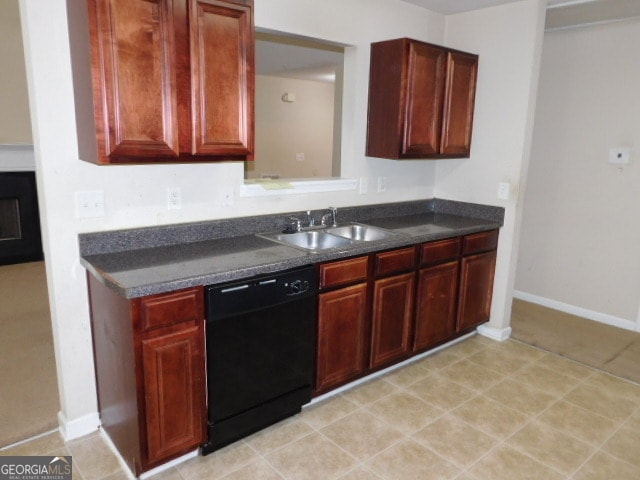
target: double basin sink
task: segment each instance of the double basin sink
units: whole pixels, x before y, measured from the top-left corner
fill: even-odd
[[[381,228],[359,223],[350,223],[341,226],[331,227],[322,227],[318,229],[308,230],[290,233],[259,234],[260,237],[282,244],[302,249],[311,252],[317,252],[337,248],[346,247],[361,242],[379,241],[388,239],[399,236],[400,234]]]

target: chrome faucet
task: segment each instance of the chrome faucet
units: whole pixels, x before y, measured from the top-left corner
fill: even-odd
[[[337,212],[337,208],[333,207],[328,207],[329,212],[325,214],[321,217],[320,225],[316,225],[316,222],[311,210],[306,210],[307,220],[307,224],[303,226],[303,222],[298,217],[292,216],[288,217],[286,226],[283,233],[292,233],[315,229],[323,228],[328,226],[333,227],[337,227],[337,221],[336,216]]]
[[[337,218],[336,220],[337,208],[335,207],[328,207],[329,213],[323,215],[321,221],[322,226],[324,227],[326,226],[337,227]],[[327,225],[329,218],[331,219],[331,224]]]
[[[314,227],[315,225],[315,220],[310,209],[306,211],[308,223],[308,227]]]

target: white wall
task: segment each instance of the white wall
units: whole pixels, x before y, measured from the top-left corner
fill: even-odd
[[[0,87],[0,138],[0,144],[32,144],[28,104],[28,99],[20,21],[18,4],[18,0],[0,0]]]
[[[265,174],[279,174],[281,178],[332,177],[334,107],[334,83],[280,77],[267,75],[256,75],[255,86],[255,162],[247,162],[248,178],[260,178]],[[286,93],[296,94],[295,102],[284,102],[281,97]],[[296,156],[299,152],[304,154],[304,161],[298,161]]]
[[[85,273],[78,261],[77,233],[83,232],[298,210],[303,206],[311,209],[418,199],[432,196],[496,204],[495,193],[498,180],[509,179],[516,185],[527,157],[527,131],[536,66],[539,26],[542,13],[538,0],[527,0],[517,4],[454,17],[446,20],[447,39],[452,45],[482,54],[473,152],[471,160],[398,162],[364,157],[370,42],[405,36],[440,44],[444,43],[445,17],[397,0],[257,0],[255,7],[256,26],[346,44],[343,116],[342,176],[353,178],[366,177],[372,186],[379,175],[388,177],[387,192],[361,195],[354,191],[266,197],[258,199],[234,197],[234,205],[223,207],[219,192],[230,185],[236,188],[242,183],[243,165],[239,163],[99,167],[79,161],[65,0],[20,0],[39,186],[43,232],[61,400],[60,424],[66,439],[90,432],[98,423]],[[507,203],[507,221],[500,245],[499,268],[492,323],[503,324],[516,226],[515,198]],[[105,191],[106,214],[104,218],[79,220],[74,215],[74,191],[98,189]],[[167,211],[165,188],[171,186],[182,186],[183,209]],[[84,8],[85,1],[69,1],[69,6]]]
[[[521,254],[518,262],[516,288],[529,299],[594,319],[631,329],[636,329],[640,302],[640,114],[640,63],[637,58],[640,41],[640,20],[545,33],[537,116],[535,124],[529,186],[525,199]],[[632,166],[620,168],[607,164],[609,148],[623,146],[635,148]]]
[[[508,333],[521,217],[522,193],[526,178],[530,147],[545,10],[546,1],[527,0],[519,2],[447,17],[446,45],[480,54],[471,156],[469,160],[454,160],[438,161],[436,175],[436,197],[505,206],[505,222],[500,234],[491,318],[489,326],[504,335]],[[510,198],[506,201],[497,199],[498,182],[507,182],[511,184]]]

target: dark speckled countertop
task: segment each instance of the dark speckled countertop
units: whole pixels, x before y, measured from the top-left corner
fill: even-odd
[[[297,212],[175,225],[83,234],[79,236],[81,262],[85,268],[103,283],[126,298],[132,298],[200,285],[214,284],[357,255],[498,228],[503,224],[504,208],[436,199],[418,201],[342,208],[338,209],[338,222],[342,224],[355,221],[391,230],[399,235],[380,241],[355,243],[346,247],[313,253],[273,242],[254,235],[281,231],[289,215],[305,217],[301,212]],[[325,211],[314,211],[318,217]]]

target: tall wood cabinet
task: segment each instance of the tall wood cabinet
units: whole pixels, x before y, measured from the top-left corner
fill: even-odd
[[[99,410],[102,425],[132,471],[137,475],[167,461],[196,449],[206,438],[206,416],[203,288],[199,287],[129,300],[108,289],[89,274],[89,288]]]
[[[253,0],[88,0],[96,139],[95,152],[81,151],[81,157],[99,164],[198,161],[251,158],[254,146],[254,55]]]
[[[371,44],[367,141],[366,152],[368,156],[392,159],[440,158],[468,157],[470,152],[478,61],[478,56],[406,38],[401,38]]]

